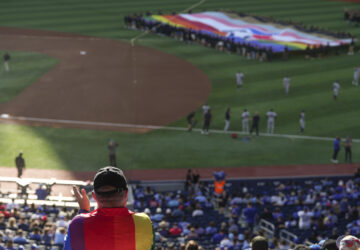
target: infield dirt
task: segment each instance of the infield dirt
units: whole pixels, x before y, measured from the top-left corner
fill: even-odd
[[[8,103],[0,105],[0,113],[18,117],[44,118],[58,120],[112,123],[117,124],[127,124],[166,125],[183,117],[200,106],[206,101],[211,89],[211,85],[207,76],[199,69],[187,62],[174,56],[152,49],[139,46],[133,46],[123,41],[92,37],[74,34],[44,31],[8,28],[2,27],[0,31],[0,49],[10,51],[29,51],[42,53],[60,60],[57,65]],[[33,125],[80,128],[120,130],[134,132],[144,132],[148,130],[105,126],[74,124],[69,123],[17,121],[11,119],[7,122],[18,122]]]

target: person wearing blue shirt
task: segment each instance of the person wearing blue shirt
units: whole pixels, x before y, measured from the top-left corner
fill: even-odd
[[[247,207],[243,210],[243,214],[245,217],[245,219],[249,228],[252,229],[255,223],[256,216],[257,212],[256,208],[252,207],[251,203],[247,203]]]
[[[18,230],[15,237],[14,236],[13,242],[17,244],[27,244],[29,243],[27,239],[23,236],[23,231],[20,229],[18,229]]]
[[[225,236],[226,236],[224,231],[222,230],[220,230],[220,232],[213,235],[213,238],[212,236],[211,241],[215,244],[221,243],[219,242],[225,238]]]
[[[333,146],[334,150],[333,155],[331,161],[334,163],[338,163],[337,157],[338,153],[340,150],[340,143],[341,139],[340,137],[336,137],[336,139],[334,141]]]

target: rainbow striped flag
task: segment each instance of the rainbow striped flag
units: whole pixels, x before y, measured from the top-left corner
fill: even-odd
[[[114,250],[122,249],[123,250],[149,250],[154,249],[154,237],[152,225],[150,218],[144,213],[136,213],[132,212],[126,208],[100,208],[92,212],[81,214],[75,217],[70,223],[64,247],[65,250],[97,250],[101,249]]]
[[[327,35],[315,33],[308,33],[296,29],[292,26],[288,26],[261,22],[254,18],[250,17],[241,17],[234,14],[230,14],[219,12],[204,12],[200,13],[171,15],[153,15],[145,18],[144,20],[160,22],[175,27],[179,27],[216,36],[231,38],[236,42],[240,43],[244,43],[261,48],[271,48],[275,52],[284,51],[285,47],[291,50],[305,50],[308,45],[311,46],[328,45],[332,47],[351,43],[351,39],[341,39]]]

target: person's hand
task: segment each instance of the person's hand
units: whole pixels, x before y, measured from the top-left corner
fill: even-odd
[[[76,199],[79,205],[80,210],[83,210],[90,211],[90,202],[85,190],[86,189],[81,189],[81,194],[76,186],[73,186],[73,191]]]

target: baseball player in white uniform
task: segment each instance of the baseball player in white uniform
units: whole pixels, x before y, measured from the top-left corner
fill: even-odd
[[[237,88],[241,88],[243,84],[243,82],[244,74],[242,72],[238,71],[236,74],[236,82]]]
[[[359,82],[360,68],[357,66],[355,66],[354,71],[354,78],[352,84],[356,86],[358,86]]]
[[[275,120],[277,116],[276,112],[273,111],[273,109],[269,109],[271,110],[266,113],[267,119],[267,133],[271,133],[272,134],[274,133],[275,121]]]
[[[300,134],[302,135],[304,131],[305,127],[305,113],[303,109],[300,113],[300,117],[299,121],[300,125]]]
[[[284,76],[283,83],[286,96],[287,95],[288,95],[290,87],[290,78],[286,76],[285,78]]]
[[[246,110],[248,109],[244,109],[243,113],[242,114],[242,129],[244,133],[248,133],[249,131],[249,123],[250,113]]]
[[[333,90],[334,100],[337,100],[338,92],[339,94],[340,84],[337,82],[339,81],[335,81],[333,84]]]
[[[5,52],[4,57],[4,65],[5,69],[7,72],[10,71],[9,63],[10,59],[10,55],[7,53],[9,52]]]

